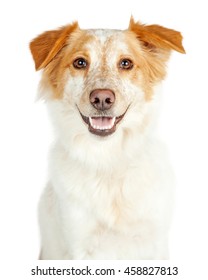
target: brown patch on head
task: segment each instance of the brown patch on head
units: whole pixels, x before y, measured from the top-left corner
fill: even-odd
[[[45,83],[46,85],[51,87],[53,94],[53,98],[59,99],[62,98],[63,94],[64,87],[69,74],[73,77],[78,76],[87,76],[88,68],[79,70],[74,68],[73,63],[74,60],[81,57],[86,59],[90,64],[90,58],[87,50],[85,46],[87,42],[89,42],[92,38],[86,31],[82,30],[77,30],[65,41],[65,46],[47,66],[45,67],[43,75],[42,84]]]
[[[51,61],[64,46],[68,38],[72,32],[79,29],[78,24],[76,21],[75,23],[63,27],[58,30],[47,31],[40,35],[36,38],[30,43],[30,49],[33,56],[33,58],[35,62],[36,70],[39,70],[47,66]]]
[[[154,85],[164,79],[166,73],[165,64],[169,56],[169,52],[162,52],[158,53],[147,51],[136,37],[135,34],[127,30],[126,33],[126,43],[128,44],[128,48],[132,56],[134,64],[134,68],[129,72],[130,78],[134,84],[142,88],[145,94],[145,100],[151,100]]]
[[[83,57],[90,61],[86,48],[83,47],[91,38],[87,32],[80,30],[77,21],[74,24],[68,25],[57,30],[48,31],[43,33],[33,40],[30,44],[30,48],[35,62],[36,70],[44,69],[41,85],[44,88],[50,87],[53,93],[53,98],[61,98],[63,93],[64,84],[67,78],[66,71],[67,68],[70,71],[71,76],[85,72],[83,71],[77,71],[73,66],[73,60],[79,57]]]
[[[132,52],[137,59],[137,64],[143,76],[142,83],[142,87],[145,93],[146,100],[150,100],[152,97],[152,86],[163,79],[166,74],[166,63],[170,55],[171,50],[175,50],[182,53],[186,53],[182,45],[182,38],[181,34],[177,31],[170,29],[157,25],[143,25],[138,22],[134,22],[133,18],[131,18],[128,30],[126,31],[126,35],[128,40],[128,44]]]
[[[61,82],[63,78],[62,76],[61,78],[62,70],[60,66],[61,62],[61,58],[63,55],[62,51],[66,45],[68,40],[74,32],[78,32],[80,30],[77,22],[63,27],[57,30],[47,31],[35,38],[30,44],[30,48],[35,64],[36,70],[40,70],[40,69],[44,68],[44,72],[42,77],[42,81],[41,85],[44,87],[51,87],[54,97],[58,98],[61,92],[62,84]],[[59,78],[61,81],[57,82]]]

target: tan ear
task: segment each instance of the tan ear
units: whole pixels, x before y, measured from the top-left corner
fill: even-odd
[[[161,25],[145,25],[134,21],[133,17],[131,17],[129,26],[128,30],[129,30],[135,33],[138,39],[143,42],[145,46],[151,50],[153,50],[159,48],[173,50],[177,51],[181,53],[185,53],[185,49],[183,48],[182,41],[182,36],[180,32],[160,26]]]
[[[47,66],[51,61],[64,46],[66,42],[67,39],[72,32],[79,29],[78,23],[76,21],[75,23],[63,27],[57,30],[47,31],[40,35],[36,38],[30,43],[30,48],[35,64],[36,70],[39,70]]]

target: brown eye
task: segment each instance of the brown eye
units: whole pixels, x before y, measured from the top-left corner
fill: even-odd
[[[79,69],[85,69],[86,68],[88,64],[87,61],[83,58],[79,58],[75,60],[74,60],[73,64],[74,68]]]
[[[133,62],[129,59],[122,59],[119,63],[119,67],[120,69],[129,70],[133,68]]]

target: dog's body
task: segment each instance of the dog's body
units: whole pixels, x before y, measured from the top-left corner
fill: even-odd
[[[31,49],[37,70],[44,68],[41,85],[56,132],[56,140],[50,154],[49,176],[50,180],[41,199],[39,213],[42,243],[41,259],[166,259],[168,255],[168,235],[173,199],[172,172],[167,159],[165,148],[155,137],[153,128],[157,114],[159,94],[159,85],[165,74],[165,63],[168,59],[171,49],[184,53],[181,43],[182,38],[179,32],[156,25],[147,26],[136,23],[131,19],[129,29],[124,31],[114,30],[81,30],[76,23],[55,31],[46,32],[35,39],[31,44]]]

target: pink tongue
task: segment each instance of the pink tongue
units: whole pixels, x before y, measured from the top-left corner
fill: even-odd
[[[92,124],[93,126],[97,126],[102,128],[105,127],[110,127],[108,126],[112,127],[113,125],[113,118],[107,117],[92,117]]]

